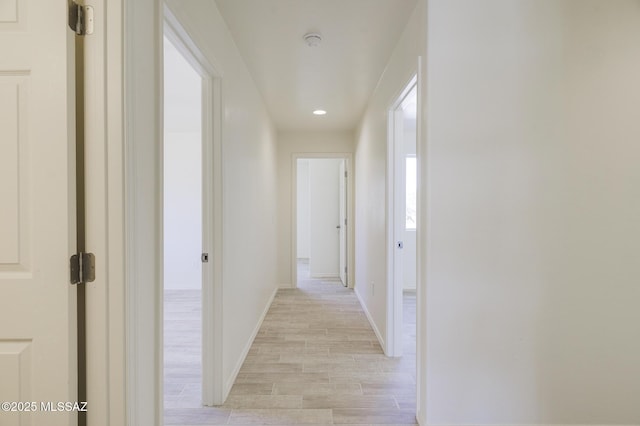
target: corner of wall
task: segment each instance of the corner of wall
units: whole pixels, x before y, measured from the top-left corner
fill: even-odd
[[[382,337],[382,335],[379,330],[368,309],[366,304],[360,294],[357,285],[354,289],[354,292],[373,330],[386,356],[387,354],[387,350],[386,346],[385,341]]]
[[[278,291],[278,286],[273,291],[255,327],[246,343],[238,360],[232,372],[227,380],[224,381],[223,401],[226,401],[239,373],[241,368],[258,333],[269,310]]]

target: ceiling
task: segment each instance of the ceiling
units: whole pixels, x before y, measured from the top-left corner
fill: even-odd
[[[367,103],[416,4],[416,0],[215,0],[278,128],[285,130],[341,130],[354,129],[359,123]],[[309,31],[322,34],[322,43],[316,47],[308,47],[303,38]],[[327,110],[326,116],[316,116],[311,113],[316,109]]]

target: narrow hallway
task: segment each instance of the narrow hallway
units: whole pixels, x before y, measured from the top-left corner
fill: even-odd
[[[224,406],[212,408],[187,403],[177,404],[178,396],[165,409],[165,425],[243,424],[408,424],[415,425],[415,349],[411,350],[411,338],[415,339],[415,315],[405,315],[407,333],[404,358],[386,358],[352,289],[345,288],[338,282],[304,278],[299,281],[299,288],[279,290]],[[415,298],[410,295],[405,298],[405,313],[415,312]],[[301,266],[300,275],[306,270]]]

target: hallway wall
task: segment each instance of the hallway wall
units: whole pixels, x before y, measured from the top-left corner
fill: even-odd
[[[419,2],[401,37],[371,99],[358,131],[356,139],[355,173],[356,191],[356,278],[355,291],[369,314],[379,338],[384,342],[386,338],[387,270],[387,245],[392,243],[387,241],[386,231],[387,221],[386,189],[387,183],[387,113],[417,71],[418,57],[425,49],[422,36],[424,25],[424,2]]]
[[[222,114],[223,190],[223,299],[224,350],[223,359],[225,379],[228,391],[244,354],[251,344],[251,338],[277,287],[276,275],[277,207],[277,158],[276,133],[262,99],[214,2],[206,0],[167,0],[167,4],[211,63],[220,68],[222,75],[223,110]]]
[[[640,113],[640,3],[636,0],[484,0],[429,0],[427,116],[428,190],[423,187],[422,200],[428,202],[428,249],[420,261],[427,266],[428,424],[640,424],[640,268]]]
[[[294,153],[316,154],[321,153],[354,153],[354,134],[350,131],[279,131],[277,137],[278,143],[277,166],[278,188],[278,213],[277,222],[278,226],[277,279],[280,287],[285,288],[293,286],[296,278],[291,276],[292,267],[291,226],[292,220],[291,216],[292,166],[292,160]]]

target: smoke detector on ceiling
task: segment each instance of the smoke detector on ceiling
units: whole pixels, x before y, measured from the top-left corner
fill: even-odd
[[[306,43],[309,47],[315,47],[319,46],[322,40],[322,38],[320,34],[316,33],[309,33],[304,35],[304,39]]]

